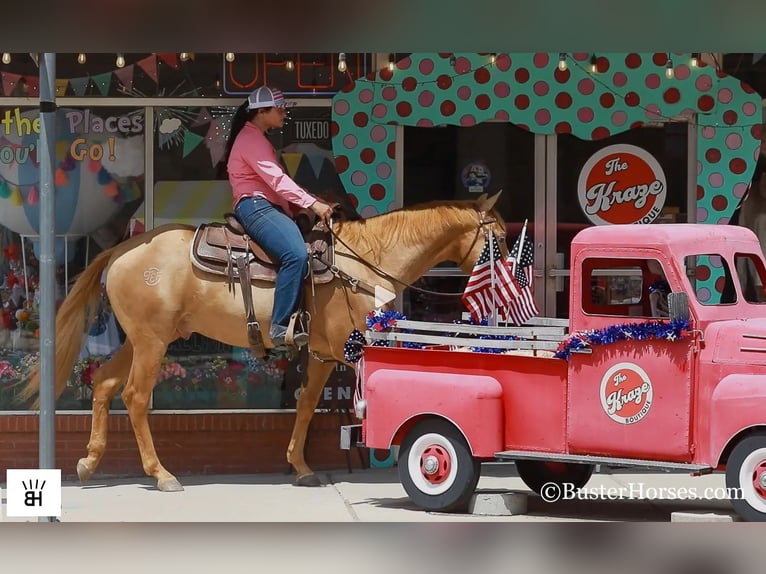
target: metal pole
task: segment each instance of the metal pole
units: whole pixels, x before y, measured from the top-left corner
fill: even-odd
[[[38,158],[40,165],[40,238],[41,243],[39,263],[40,271],[40,373],[39,458],[39,469],[55,469],[55,299],[56,295],[55,274],[55,206],[53,170],[55,143],[55,116],[56,112],[55,95],[55,54],[45,53],[39,62],[40,88],[40,133]],[[55,522],[55,517],[39,517],[38,522]]]

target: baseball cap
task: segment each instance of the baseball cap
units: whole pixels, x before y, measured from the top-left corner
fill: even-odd
[[[295,103],[287,103],[281,90],[276,89],[265,86],[262,86],[251,92],[248,98],[248,109],[253,109],[271,107],[292,107]]]

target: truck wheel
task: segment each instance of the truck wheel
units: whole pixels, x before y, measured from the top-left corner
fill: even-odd
[[[766,434],[757,434],[746,437],[735,446],[730,455],[726,465],[726,485],[729,490],[732,506],[739,516],[748,521],[766,521]]]
[[[415,424],[405,437],[400,450],[398,464],[400,480],[409,497],[417,506],[430,511],[450,511],[465,508],[475,490],[480,474],[480,462],[473,457],[467,443],[462,435],[452,424],[442,420],[424,420]]]
[[[572,484],[575,491],[585,486],[593,473],[594,465],[590,464],[551,461],[529,460],[524,459],[515,461],[516,468],[521,479],[535,494],[540,494],[543,487],[546,483],[554,483],[561,489],[565,483]]]

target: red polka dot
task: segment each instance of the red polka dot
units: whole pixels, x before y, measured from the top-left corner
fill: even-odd
[[[456,110],[455,104],[452,101],[448,100],[441,103],[440,110],[443,116],[450,116],[454,114]]]
[[[716,195],[712,200],[712,207],[717,211],[725,211],[728,205],[728,200],[725,196],[721,195]]]
[[[715,148],[709,148],[705,153],[705,158],[707,162],[714,164],[721,160],[721,153],[719,149]]]
[[[336,172],[340,174],[344,172],[348,169],[349,165],[349,161],[347,157],[343,155],[340,155],[335,157]]]
[[[471,69],[471,64],[469,59],[464,57],[460,57],[456,59],[454,67],[455,71],[459,74],[463,74],[468,73]]]
[[[726,277],[718,277],[715,282],[715,288],[718,293],[723,293],[726,287]]]
[[[716,70],[715,72],[717,77],[720,79],[726,78],[727,77],[727,73],[722,70]]]
[[[340,130],[339,125],[336,121],[331,121],[330,126],[330,133],[331,137],[335,137],[339,132]]]
[[[454,54],[452,53],[438,53],[438,56],[443,59],[445,59],[449,58]]]
[[[365,127],[368,123],[369,119],[366,113],[362,112],[357,112],[353,118],[353,123],[358,127]]]
[[[724,122],[728,125],[732,125],[736,124],[738,117],[737,113],[732,110],[728,110],[723,114],[723,118]]]
[[[388,67],[385,67],[379,71],[379,76],[381,80],[386,81],[390,81],[393,77],[393,72],[388,69]]]
[[[406,102],[399,102],[396,106],[396,110],[399,116],[403,117],[407,117],[411,115],[412,111],[412,107],[410,103]]]
[[[729,168],[731,172],[736,174],[740,174],[744,173],[747,167],[746,162],[741,158],[735,158],[729,161]]]
[[[357,210],[359,203],[358,199],[355,194],[351,193],[348,193],[347,196],[353,208]]]
[[[610,136],[610,132],[607,128],[602,126],[594,129],[591,134],[592,139],[595,140],[602,139],[606,138]]]
[[[667,63],[668,57],[669,56],[665,53],[655,53],[652,58],[652,59],[654,63],[655,64],[659,66],[663,66]]]
[[[762,134],[762,128],[761,124],[755,124],[751,129],[751,135],[756,139],[760,139]]]
[[[520,68],[516,70],[514,75],[517,82],[521,83],[525,83],[529,80],[530,76],[529,71],[525,68]]]
[[[634,121],[636,122],[632,122],[629,127],[631,129],[636,129],[641,127],[645,124],[644,123],[643,121]]]
[[[402,82],[402,89],[405,91],[410,92],[415,90],[417,86],[417,79],[413,77],[406,77]]]
[[[529,97],[523,94],[517,95],[514,101],[515,105],[518,109],[523,110],[528,108],[530,103]]]
[[[625,61],[627,67],[631,69],[635,69],[641,66],[642,60],[640,55],[636,53],[631,53],[626,56]]]
[[[523,123],[519,123],[515,124],[517,127],[526,131],[530,131],[530,129],[528,125]]]
[[[395,160],[396,154],[396,145],[394,140],[387,145],[386,151],[386,155],[390,158]]]
[[[502,54],[497,56],[495,64],[498,70],[502,71],[506,71],[510,69],[511,65],[511,57],[507,54]]]
[[[625,101],[626,105],[633,107],[638,106],[640,102],[640,98],[636,92],[628,92],[625,96]]]
[[[668,103],[672,104],[677,103],[680,99],[680,92],[677,88],[673,87],[666,90],[663,95],[663,100]]]
[[[494,87],[494,93],[497,97],[504,98],[508,97],[511,93],[511,89],[509,85],[505,82],[498,82]]]
[[[558,133],[563,133],[570,134],[572,133],[572,129],[571,125],[567,122],[560,122],[556,124],[555,128],[555,132]]]
[[[600,96],[599,100],[602,107],[606,108],[610,108],[614,105],[615,101],[614,95],[610,93],[605,93]]]
[[[571,73],[569,69],[562,71],[557,67],[554,71],[554,77],[557,82],[562,84],[568,82],[571,76]]]
[[[360,158],[364,163],[369,164],[375,162],[375,151],[370,148],[364,148],[360,153]]]
[[[710,268],[706,265],[697,265],[695,272],[695,276],[698,280],[705,281],[709,279],[711,275]]]
[[[755,89],[751,86],[748,84],[744,82],[740,82],[740,84],[744,92],[749,94],[751,93],[755,93]]]
[[[489,71],[486,67],[481,67],[474,72],[474,78],[477,83],[482,84],[489,82],[491,75]]]
[[[697,185],[696,193],[697,195],[697,199],[698,201],[703,199],[705,194],[705,190],[704,189],[701,185]]]
[[[543,52],[534,54],[533,58],[533,62],[536,67],[540,68],[544,68],[548,65],[549,57],[547,53],[541,53]]]
[[[508,112],[504,110],[500,110],[495,113],[495,119],[503,120],[507,121],[511,118]]]
[[[385,195],[385,188],[382,184],[376,183],[370,187],[369,192],[370,196],[373,200],[380,201],[384,199]]]
[[[485,110],[489,108],[491,103],[490,97],[484,94],[481,94],[475,98],[475,103],[477,108],[481,110]]]
[[[436,82],[438,87],[443,90],[450,88],[452,84],[452,80],[450,76],[443,74],[438,77]]]
[[[607,72],[610,66],[608,59],[605,57],[597,57],[596,62],[596,68],[598,73],[603,73]]]
[[[572,103],[572,98],[570,94],[565,92],[560,92],[562,93],[557,94],[555,98],[555,102],[556,106],[562,109],[566,109],[570,107]]]
[[[714,99],[709,95],[704,95],[699,98],[697,103],[698,109],[705,112],[710,111],[714,107],[715,103]]]

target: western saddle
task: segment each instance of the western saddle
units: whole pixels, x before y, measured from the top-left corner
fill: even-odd
[[[240,283],[245,307],[249,345],[254,356],[261,360],[266,354],[259,323],[256,318],[252,295],[252,280],[275,282],[280,263],[249,237],[233,213],[225,213],[225,223],[215,222],[201,225],[196,229],[191,248],[191,263],[197,268],[206,272],[227,277],[228,291],[235,292],[235,279]],[[308,210],[304,210],[295,219],[301,231],[310,257],[309,277],[314,284],[327,283],[333,279],[334,257],[330,231],[316,224],[316,216]],[[300,309],[292,316],[288,330],[287,344],[290,344],[296,321],[308,326],[304,311]]]

